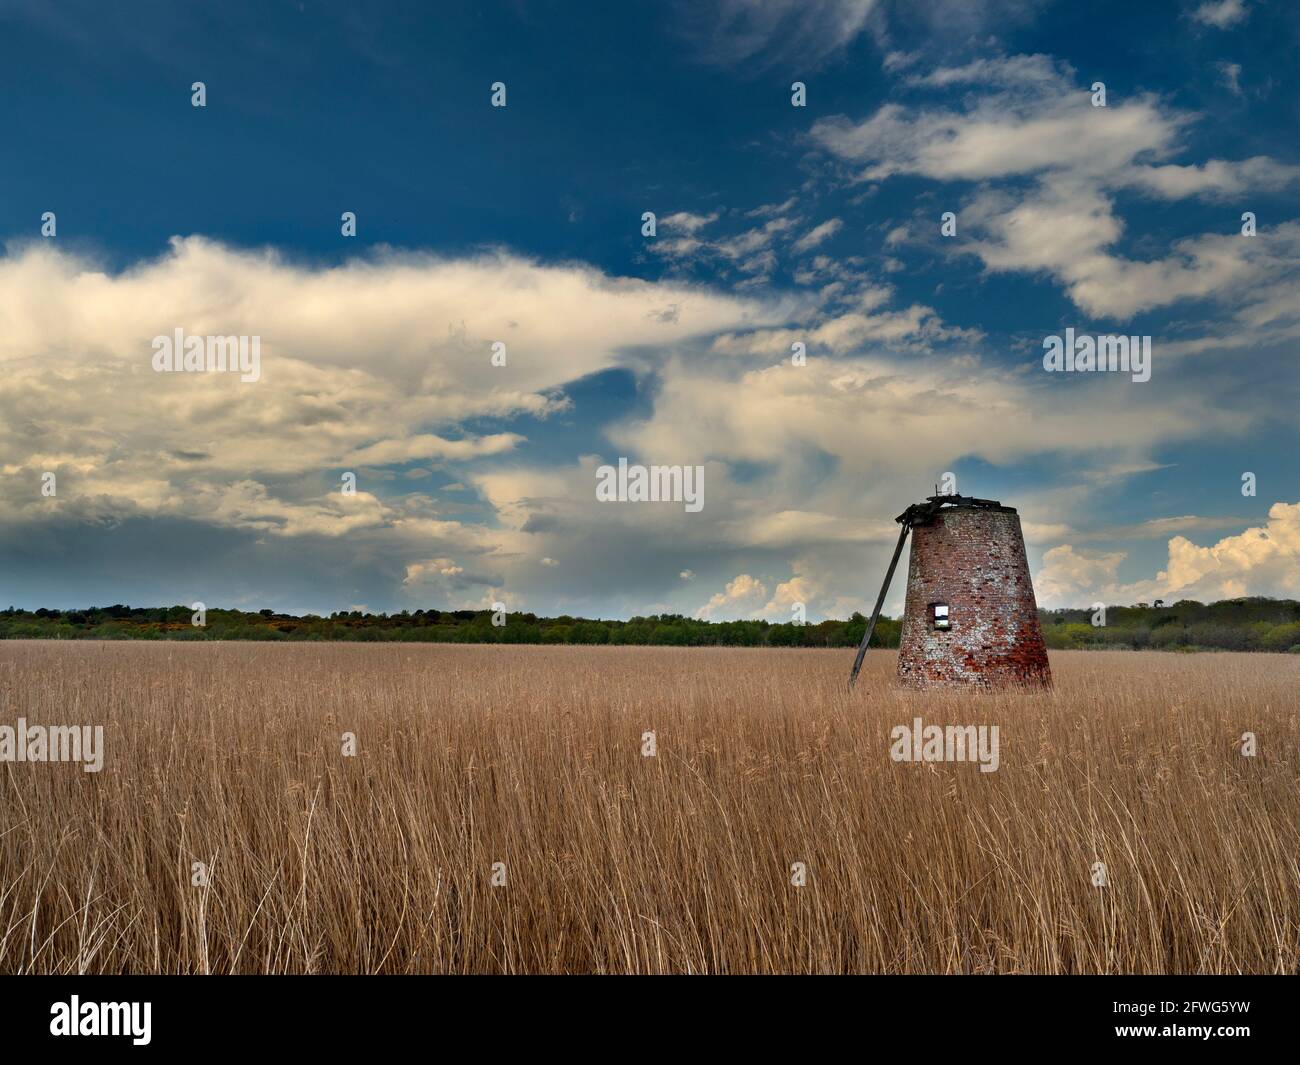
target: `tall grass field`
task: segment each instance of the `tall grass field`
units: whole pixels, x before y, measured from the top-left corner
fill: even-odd
[[[330,644],[54,642],[0,641],[0,723],[103,725],[103,764],[0,762],[0,972],[16,973],[1296,973],[1300,959],[1300,655],[1053,652],[1053,690],[938,695],[897,689],[893,651],[871,651],[856,690],[845,688],[853,651]],[[919,718],[926,724],[999,726],[999,765],[893,760],[890,730]]]

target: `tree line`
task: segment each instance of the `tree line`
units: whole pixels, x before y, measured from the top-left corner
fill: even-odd
[[[491,610],[419,610],[388,614],[346,610],[325,616],[280,614],[273,611],[207,610],[203,626],[193,625],[190,606],[141,608],[119,605],[78,609],[0,610],[0,639],[117,639],[408,642],[846,648],[859,644],[867,619],[856,611],[849,619],[802,624],[758,620],[708,621],[677,614],[662,614],[619,620],[513,613],[495,616]],[[1039,610],[1046,644],[1054,649],[1127,649],[1281,651],[1300,652],[1300,601],[1252,597],[1206,604],[1186,599],[1167,606],[1108,607],[1103,624],[1094,624],[1094,611],[1081,609]],[[872,647],[898,647],[901,619],[881,618],[872,637]]]

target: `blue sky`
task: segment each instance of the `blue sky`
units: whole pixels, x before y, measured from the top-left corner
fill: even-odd
[[[891,518],[950,471],[963,493],[998,498],[1021,509],[1040,601],[1049,605],[1300,592],[1300,479],[1296,431],[1300,150],[1295,57],[1300,14],[1277,0],[1132,4],[882,2],[835,0],[620,5],[516,2],[437,12],[410,5],[136,3],[127,17],[91,4],[0,3],[1,115],[10,145],[0,172],[0,487],[0,600],[22,606],[191,602],[296,611],[478,606],[615,616],[664,610],[713,617],[841,616],[869,605],[895,536]],[[263,378],[153,374],[150,339],[174,330],[263,338]],[[1043,338],[1065,330],[1152,337],[1152,378],[1044,372]],[[618,460],[705,467],[705,506],[596,502],[595,468]],[[508,344],[507,366],[489,364],[494,340]],[[356,212],[357,236],[340,235],[341,212]],[[207,107],[191,107],[192,82],[205,82]],[[495,81],[506,83],[507,107],[489,106]],[[793,81],[805,83],[807,106],[790,106]],[[806,344],[807,366],[790,364],[792,342]],[[342,473],[357,474],[357,495],[339,493]],[[644,211],[656,212],[657,236],[641,235]],[[957,216],[956,236],[940,235],[943,212]],[[57,234],[41,236],[44,211],[56,213]]]

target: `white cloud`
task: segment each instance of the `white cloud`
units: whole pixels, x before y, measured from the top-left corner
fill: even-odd
[[[779,203],[765,204],[746,212],[746,217],[763,218],[770,218],[790,213],[798,205],[798,197],[792,196]]]
[[[1227,200],[1246,191],[1276,192],[1300,183],[1300,166],[1280,164],[1269,158],[1260,156],[1233,162],[1214,160],[1198,165],[1157,165],[1134,168],[1118,182],[1170,200],[1182,199],[1193,196],[1203,196],[1219,200]]]
[[[1226,61],[1221,61],[1215,64],[1220,76],[1220,81],[1234,96],[1241,96],[1243,92],[1240,82],[1242,68],[1240,64]]]
[[[1180,148],[1183,131],[1195,117],[1168,107],[1151,94],[1109,99],[1106,107],[1093,107],[1088,85],[1075,82],[1075,71],[1042,55],[979,59],[962,67],[941,68],[908,80],[914,87],[929,88],[969,85],[977,90],[960,109],[885,104],[863,121],[834,116],[819,120],[810,132],[814,142],[835,156],[860,166],[858,180],[875,181],[897,174],[915,174],[942,181],[975,181],[1058,172],[1087,177],[1099,187],[1134,185],[1170,197],[1206,194],[1224,195],[1262,184],[1273,189],[1295,182],[1300,171],[1259,157],[1239,164],[1215,159],[1207,163],[1200,178],[1180,182],[1149,175],[1161,159]]]
[[[464,568],[456,564],[453,560],[445,558],[440,558],[409,564],[406,568],[405,584],[414,584],[430,576],[437,576],[444,577],[457,576],[464,573]]]
[[[1042,606],[1081,606],[1095,601],[1124,604],[1161,598],[1169,602],[1184,598],[1208,602],[1251,595],[1281,598],[1300,598],[1300,504],[1278,503],[1271,506],[1267,521],[1202,547],[1180,534],[1169,539],[1167,565],[1153,578],[1123,584],[1117,577],[1119,565],[1128,557],[1124,551],[1086,554],[1067,544],[1046,551],[1035,583]]]
[[[1191,12],[1191,17],[1201,23],[1220,29],[1225,29],[1245,19],[1249,13],[1244,0],[1208,0],[1202,3]]]
[[[561,389],[570,380],[620,364],[625,350],[678,343],[777,317],[773,308],[677,282],[655,283],[608,277],[586,266],[544,266],[500,251],[460,260],[387,253],[333,267],[300,267],[266,251],[241,251],[199,238],[175,239],[166,254],[117,273],[43,243],[11,252],[0,264],[0,447],[6,474],[31,490],[6,491],[0,499],[0,523],[41,516],[48,508],[37,490],[42,471],[58,474],[60,513],[155,514],[285,535],[332,535],[412,519],[412,502],[385,502],[365,492],[348,501],[338,492],[339,472],[415,461],[457,464],[500,457],[524,443],[519,433],[476,435],[461,428],[467,419],[551,414],[566,408]],[[153,372],[151,339],[180,327],[192,335],[258,335],[262,345],[262,377],[252,384],[231,375]],[[491,365],[491,343],[507,343],[507,366]]]
[[[718,212],[713,212],[707,215],[694,214],[690,212],[682,211],[665,216],[662,220],[662,226],[673,231],[680,230],[689,234],[693,234],[716,221],[719,216]]]
[[[961,216],[976,234],[966,246],[992,271],[1047,271],[1063,283],[1073,303],[1090,314],[1126,319],[1138,312],[1192,298],[1235,301],[1244,306],[1255,305],[1281,279],[1295,274],[1300,238],[1300,224],[1282,223],[1256,238],[1245,239],[1235,232],[1211,234],[1175,241],[1165,259],[1137,261],[1108,253],[1107,248],[1120,239],[1124,226],[1114,213],[1111,200],[1093,188],[1061,179],[1046,181],[1015,203],[998,192],[979,193],[968,203]]]
[[[1300,505],[1278,502],[1270,508],[1267,522],[1222,539],[1207,547],[1199,547],[1183,536],[1177,536],[1170,540],[1167,567],[1156,576],[1153,586],[1163,592],[1163,598],[1196,598],[1205,601],[1249,595],[1264,595],[1278,597],[1300,597]]]
[[[1106,602],[1105,593],[1115,587],[1118,567],[1127,557],[1125,551],[1087,554],[1076,550],[1072,545],[1060,545],[1044,552],[1042,564],[1035,581],[1036,597],[1040,606],[1051,608],[1063,606],[1089,606],[1094,602]]]
[[[832,218],[815,226],[803,236],[794,242],[792,248],[797,253],[806,252],[819,245],[836,234],[843,226],[842,219]]]
[[[648,418],[622,423],[609,431],[617,446],[645,455],[678,456],[664,461],[696,461],[716,455],[732,462],[773,464],[794,475],[810,453],[824,454],[834,459],[834,474],[824,472],[799,493],[783,495],[777,508],[769,492],[761,492],[766,512],[809,511],[840,516],[858,513],[858,507],[806,505],[830,485],[860,494],[864,479],[876,479],[884,468],[894,477],[918,477],[924,487],[957,456],[977,456],[999,465],[1051,450],[1089,458],[1079,468],[1107,460],[1097,441],[1123,441],[1128,450],[1245,426],[1234,412],[1219,408],[1192,389],[1181,391],[1171,382],[1157,406],[1148,405],[1139,389],[1113,381],[1079,382],[1085,388],[1062,391],[1009,369],[934,358],[852,354],[848,349],[837,359],[810,357],[805,367],[782,365],[748,368],[742,363],[709,364],[672,360],[662,368],[659,399]]]
[[[728,583],[723,591],[713,595],[707,603],[694,613],[697,618],[710,620],[752,616],[767,595],[766,588],[762,582],[747,574],[740,574]]]
[[[770,621],[787,622],[794,620],[793,609],[797,604],[802,604],[806,612],[815,596],[817,585],[806,575],[797,575],[788,580],[778,584],[771,598],[762,609],[762,616]]]
[[[974,84],[998,88],[1035,86],[1048,91],[1056,91],[1061,88],[1067,67],[1057,64],[1051,57],[1041,54],[978,58],[960,67],[938,68],[926,74],[913,75],[906,79],[909,85],[945,88],[960,85]]]
[[[977,254],[989,269],[1000,271],[1047,271],[1064,284],[1073,302],[1090,313],[1124,319],[1140,311],[1186,299],[1251,296],[1277,284],[1293,269],[1295,236],[1284,222],[1273,227],[1271,242],[1242,240],[1233,229],[1180,240],[1165,258],[1136,262],[1111,251],[1124,235],[1124,224],[1114,210],[1114,193],[1125,188],[1167,200],[1199,197],[1232,202],[1248,191],[1275,192],[1300,185],[1300,168],[1263,156],[1188,164],[1171,162],[1195,116],[1174,110],[1152,95],[1110,99],[1106,107],[1093,107],[1086,85],[1076,85],[1073,70],[1043,55],[989,58],[909,78],[915,88],[974,86],[961,107],[885,105],[861,122],[838,116],[817,121],[810,136],[821,148],[856,168],[857,181],[879,181],[898,174],[918,175],[942,182],[976,182],[976,190],[959,209],[961,241],[947,251]],[[1028,187],[1004,183],[1011,178],[1030,178]]]
[[[884,243],[887,248],[894,248],[906,243],[909,235],[909,228],[905,225],[901,225],[890,229],[885,238]]]

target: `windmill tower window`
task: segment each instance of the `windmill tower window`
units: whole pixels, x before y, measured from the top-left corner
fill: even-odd
[[[930,607],[933,628],[937,630],[950,630],[949,605],[942,603],[933,603]]]

